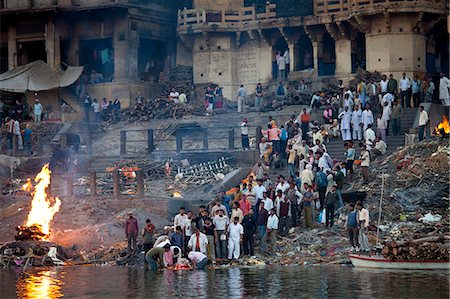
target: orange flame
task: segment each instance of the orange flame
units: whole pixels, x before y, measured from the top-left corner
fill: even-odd
[[[183,198],[182,194],[180,193],[182,192],[175,191],[174,193],[173,191],[172,197],[179,198]]]
[[[31,192],[33,188],[33,186],[30,178],[27,178],[27,182],[23,185],[22,186],[22,190],[24,191]]]
[[[124,176],[130,179],[132,179],[136,178],[136,172],[134,172],[140,169],[137,167],[129,167],[125,166],[121,168],[121,171]]]
[[[441,130],[443,130],[445,134],[450,134],[450,126],[448,118],[445,116],[443,116],[443,121],[440,123],[438,125],[435,130],[435,131],[437,135],[441,134]]]
[[[51,172],[48,168],[49,164],[45,164],[40,171],[36,176],[34,180],[37,184],[33,192],[33,199],[31,205],[31,210],[28,215],[26,226],[38,225],[42,227],[42,233],[49,235],[50,231],[50,223],[53,218],[55,213],[59,211],[61,205],[61,201],[58,197],[54,198],[50,196],[46,193],[46,189],[50,184]]]

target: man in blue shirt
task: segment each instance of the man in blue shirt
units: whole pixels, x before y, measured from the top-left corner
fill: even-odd
[[[357,215],[357,211],[355,209],[355,204],[351,203],[348,208],[348,212],[346,221],[344,227],[347,229],[349,238],[351,244],[351,248],[350,251],[359,250],[358,235]]]
[[[412,94],[414,107],[418,107],[420,103],[420,98],[421,82],[418,77],[418,75],[415,75],[412,84]]]

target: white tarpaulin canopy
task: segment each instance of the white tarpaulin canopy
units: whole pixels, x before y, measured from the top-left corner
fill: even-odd
[[[65,71],[52,69],[49,65],[42,61],[38,60],[22,66],[19,66],[7,72],[0,74],[0,91],[7,91],[17,93],[23,93],[27,91],[40,91],[49,90],[62,87],[66,87],[74,83],[80,76],[83,71],[84,67],[73,67],[69,66]]]

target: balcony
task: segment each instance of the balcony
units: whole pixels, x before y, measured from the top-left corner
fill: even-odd
[[[446,5],[445,0],[314,0],[314,15],[331,14],[353,14],[365,12],[372,12],[380,10],[391,9],[411,10],[415,8],[420,9],[427,8],[431,9],[442,10],[443,14]]]
[[[237,26],[242,26],[250,22],[254,22],[272,20],[276,19],[276,4],[267,4],[266,7],[265,12],[261,13],[257,13],[254,6],[248,7],[243,7],[237,11],[216,11],[200,9],[184,9],[178,11],[178,27],[184,28],[189,26],[206,24],[230,27]]]

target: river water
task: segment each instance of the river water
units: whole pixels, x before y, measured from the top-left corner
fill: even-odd
[[[409,298],[448,298],[449,290],[449,273],[444,271],[407,271],[361,270],[350,267],[299,267],[232,268],[203,271],[166,271],[162,273],[156,273],[137,268],[115,267],[108,266],[102,267],[80,266],[29,270],[25,274],[18,270],[0,270],[0,298],[154,298],[173,298],[177,297],[190,298]]]

